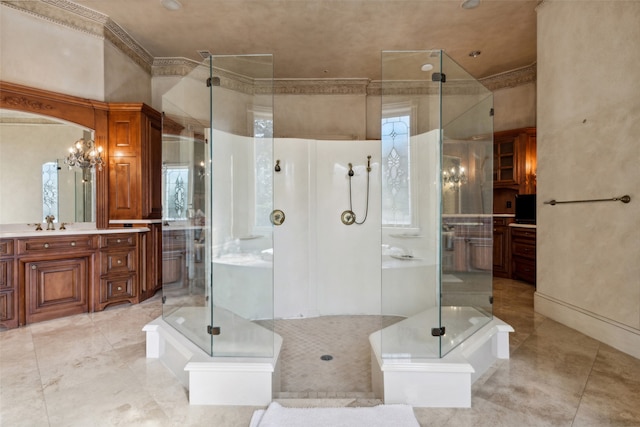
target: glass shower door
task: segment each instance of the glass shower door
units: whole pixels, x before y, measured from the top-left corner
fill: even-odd
[[[207,140],[207,130],[210,126],[209,115],[209,99],[206,81],[209,75],[208,62],[197,66],[164,95],[162,101],[163,118],[162,159],[163,218],[162,237],[163,320],[209,354],[211,350],[211,337],[206,329],[211,325],[209,269],[207,263],[210,222],[206,219],[209,210],[206,204],[207,177],[209,173],[206,162]]]
[[[441,358],[492,319],[492,286],[492,93],[440,50],[422,51],[386,51],[382,53],[381,111],[382,263],[382,314],[406,318],[381,332],[382,358]]]
[[[207,198],[211,228],[209,249],[210,253],[211,313],[212,326],[211,355],[219,356],[272,357],[274,350],[273,317],[273,222],[278,224],[280,217],[273,207],[273,173],[275,165],[273,158],[273,55],[215,55],[210,58],[209,66],[210,126],[206,160],[209,167]]]
[[[432,334],[432,330],[440,331],[440,255],[439,251],[440,229],[440,189],[439,181],[441,136],[440,125],[440,83],[438,79],[442,69],[441,51],[386,51],[382,53],[381,122],[382,254],[381,307],[383,315],[404,317],[405,319],[381,331],[381,357],[386,359],[437,358],[440,354],[440,337]]]
[[[274,350],[273,315],[273,232],[270,217],[273,210],[272,172],[273,168],[272,145],[273,113],[272,90],[273,63],[271,55],[246,55],[242,56],[212,56],[197,66],[163,96],[163,292],[164,296],[163,319],[190,340],[212,356],[233,357],[272,357]]]
[[[492,165],[493,153],[493,96],[491,92],[443,52],[442,59],[442,72],[446,77],[441,89],[442,115],[442,146],[441,169],[442,193],[441,243],[441,321],[446,333],[441,338],[441,356],[445,355],[492,319],[493,198]]]

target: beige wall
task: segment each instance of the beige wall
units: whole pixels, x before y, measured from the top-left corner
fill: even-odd
[[[152,100],[151,81],[151,77],[150,72],[142,68],[109,41],[105,40],[104,43],[104,79],[105,83],[104,88],[104,97],[106,102],[143,102],[150,105]]]
[[[0,4],[0,68],[2,80],[24,85],[91,99],[104,100],[104,41],[99,38]]]
[[[640,50],[637,43],[640,38],[640,1],[622,2],[593,1],[571,2],[548,0],[538,8],[538,98],[537,119],[538,179],[537,290],[535,298],[536,311],[640,358],[640,169],[638,165],[640,158]],[[632,203],[609,202],[543,206],[542,201],[553,199],[564,200],[607,198],[624,194],[631,195]]]
[[[0,78],[5,81],[95,100],[111,102],[140,102],[151,103],[151,76],[149,71],[140,66],[97,32],[105,31],[88,24],[91,29],[87,32],[68,24],[63,16],[58,19],[47,19],[4,5],[0,5]],[[33,3],[37,7],[44,8],[39,11],[46,14],[46,5]]]
[[[499,131],[529,127],[536,127],[536,83],[534,82],[514,87],[499,89],[493,92],[494,96],[494,107],[495,111],[494,118],[494,130]]]

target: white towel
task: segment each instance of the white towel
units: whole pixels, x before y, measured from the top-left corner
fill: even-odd
[[[255,411],[251,421],[250,427],[419,427],[411,406],[402,404],[380,405],[373,407],[311,408],[290,408],[284,407],[276,402],[272,402],[266,410]]]

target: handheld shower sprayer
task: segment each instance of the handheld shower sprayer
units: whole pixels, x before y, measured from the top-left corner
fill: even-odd
[[[366,220],[368,215],[369,201],[370,183],[371,161],[371,154],[367,158],[367,165],[366,169],[367,173],[367,181],[366,204],[364,218],[360,223],[356,219],[356,215],[353,211],[352,193],[351,182],[351,178],[355,175],[352,163],[348,163],[349,171],[348,169],[349,185],[349,209],[342,213],[341,218],[343,224],[347,225],[356,224],[360,225],[364,224]]]

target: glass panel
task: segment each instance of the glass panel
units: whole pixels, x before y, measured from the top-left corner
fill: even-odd
[[[440,167],[440,83],[431,81],[433,74],[441,71],[441,51],[384,51],[382,55],[382,124],[382,162],[381,166],[382,188],[382,273],[381,288],[382,314],[405,317],[401,321],[382,330],[380,334],[382,358],[439,357],[439,339],[431,334],[431,328],[439,329],[439,281],[440,261],[438,248],[440,223],[440,189],[438,174]]]
[[[446,76],[446,82],[442,86],[443,143],[442,148],[442,204],[441,253],[442,260],[441,283],[441,321],[446,333],[442,338],[440,356],[446,354],[492,319],[492,229],[493,123],[491,111],[493,104],[492,93],[443,53],[442,71]]]
[[[210,240],[210,222],[206,220],[209,209],[205,203],[208,171],[205,154],[208,145],[205,138],[209,123],[209,98],[206,81],[209,75],[209,67],[207,62],[198,66],[163,96],[162,107],[164,113],[162,147],[163,175],[163,271],[163,295],[165,299],[163,306],[163,319],[206,352],[210,354],[212,337],[206,330],[211,323],[209,270],[207,260],[210,255],[207,245]]]
[[[221,334],[213,337],[211,352],[215,356],[271,357],[274,351],[273,318],[273,233],[270,217],[273,207],[273,60],[271,55],[241,55],[237,56],[213,56],[210,63],[211,93],[211,128],[208,158],[211,162],[210,196],[211,240],[211,314],[214,327],[220,327]]]

